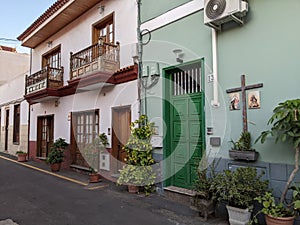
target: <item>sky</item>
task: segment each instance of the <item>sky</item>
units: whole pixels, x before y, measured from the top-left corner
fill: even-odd
[[[29,52],[28,48],[21,47],[21,44],[18,40],[17,42],[13,41],[6,41],[2,39],[12,39],[16,40],[18,36],[26,30],[33,22],[53,4],[57,0],[0,0],[1,4],[0,3],[1,8],[0,19],[0,45],[3,45],[12,47],[16,47],[18,52]]]

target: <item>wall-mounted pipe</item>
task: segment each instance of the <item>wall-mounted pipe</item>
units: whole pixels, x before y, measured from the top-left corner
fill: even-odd
[[[218,82],[218,64],[217,43],[217,32],[213,27],[212,30],[212,55],[213,73],[213,100],[211,101],[211,105],[215,107],[219,107],[220,106],[219,99]]]

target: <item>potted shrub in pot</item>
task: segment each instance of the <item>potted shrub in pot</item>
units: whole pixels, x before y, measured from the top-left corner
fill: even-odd
[[[254,198],[262,195],[267,189],[268,185],[268,181],[263,181],[262,178],[263,174],[258,175],[256,169],[251,167],[240,167],[234,171],[226,170],[222,173],[218,174],[213,181],[212,185],[216,188],[213,197],[219,202],[226,202],[226,207],[228,211],[230,224],[237,224],[244,225],[248,224],[250,220],[251,212],[253,205]]]
[[[51,170],[52,172],[56,172],[60,170],[61,164],[63,162],[64,158],[64,150],[67,148],[68,144],[63,138],[58,138],[53,144],[51,148],[51,150],[46,159],[46,163],[50,164]]]
[[[156,177],[155,171],[153,170],[152,165],[155,163],[152,154],[152,150],[151,138],[154,132],[153,123],[149,122],[146,115],[141,115],[140,118],[131,123],[130,127],[131,133],[127,143],[124,145],[123,149],[126,153],[126,164],[120,171],[120,176],[118,180],[117,179],[117,184],[132,184],[141,187],[147,196],[151,191],[152,192]],[[143,175],[145,177],[139,177]]]
[[[19,162],[23,162],[27,161],[27,153],[23,151],[18,151],[16,152],[17,156],[17,161]]]
[[[203,169],[201,163],[207,160],[203,160],[203,161],[200,162],[197,173],[198,176],[195,182],[194,187],[194,195],[191,199],[191,208],[199,212],[199,217],[203,217],[204,221],[207,221],[208,216],[214,213],[215,211],[215,202],[212,198],[215,190],[214,186],[212,185],[214,180],[216,176],[215,169],[215,162],[214,160],[210,166],[205,166],[205,164]]]
[[[232,149],[230,150],[229,151],[229,157],[235,160],[256,161],[259,155],[259,153],[254,149],[252,149],[251,144],[251,136],[250,132],[242,132],[240,137],[238,141],[234,142],[236,141],[231,140],[231,142],[233,145]]]
[[[285,199],[286,199],[286,195],[290,186],[293,181],[295,176],[299,169],[299,159],[300,137],[300,99],[296,99],[292,100],[288,100],[284,102],[279,104],[278,106],[273,109],[273,114],[269,120],[267,125],[272,125],[271,130],[263,131],[256,141],[261,141],[261,143],[264,143],[269,135],[276,137],[275,142],[281,141],[282,142],[289,142],[292,144],[295,151],[294,156],[294,169],[290,174],[283,191],[281,195],[279,204],[283,204]],[[284,148],[283,151],[287,151]]]

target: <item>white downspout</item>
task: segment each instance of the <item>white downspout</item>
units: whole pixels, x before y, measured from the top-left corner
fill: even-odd
[[[218,83],[218,65],[217,48],[217,32],[213,27],[212,30],[212,52],[213,76],[213,100],[211,101],[211,105],[215,107],[219,107],[220,105],[219,100]]]

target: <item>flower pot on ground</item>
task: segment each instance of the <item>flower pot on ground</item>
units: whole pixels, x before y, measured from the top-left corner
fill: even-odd
[[[16,152],[17,156],[17,161],[19,162],[23,162],[27,161],[27,153],[22,151],[18,151]]]
[[[237,224],[244,225],[248,224],[249,220],[244,219],[249,217],[249,213],[253,206],[253,202],[255,198],[262,195],[267,189],[268,185],[268,181],[263,181],[262,178],[263,174],[257,174],[257,169],[250,167],[239,167],[235,171],[225,170],[223,173],[217,174],[215,179],[213,180],[212,185],[215,189],[213,196],[219,203],[223,201],[227,203],[228,206],[235,207],[241,209],[238,214],[244,213],[248,214],[243,216],[241,221],[237,218],[230,217],[237,214],[233,213],[229,213],[229,221],[231,225]]]
[[[195,191],[194,195],[191,199],[191,208],[197,211],[198,211],[200,217],[202,217],[205,222],[208,218],[208,216],[215,213],[215,203],[212,199],[212,198],[214,191],[214,186],[212,186],[213,180],[214,180],[216,176],[215,171],[215,159],[208,167],[207,165],[207,161],[208,160],[204,159],[199,163],[197,174],[198,175],[194,185],[194,191]]]
[[[46,159],[46,163],[50,164],[51,170],[51,171],[56,172],[60,170],[61,164],[63,162],[64,158],[64,151],[68,145],[69,144],[65,142],[65,139],[59,138],[53,144],[50,149],[52,149],[51,150]]]
[[[257,201],[262,204],[263,208],[260,212],[264,213],[265,214],[265,218],[267,225],[281,225],[279,224],[286,225],[292,225],[294,221],[295,216],[293,210],[287,207],[282,203],[281,202],[277,204],[274,197],[271,192],[265,192],[265,194],[256,198]],[[255,214],[253,221],[257,224],[256,216]]]
[[[89,178],[89,182],[91,183],[95,183],[100,182],[100,175],[92,168],[90,168]]]
[[[229,151],[229,157],[235,160],[251,161],[255,161],[258,159],[259,153],[254,149],[252,149],[251,144],[251,136],[250,132],[242,132],[242,133],[238,141],[234,142],[232,139],[231,142],[233,145],[232,149],[230,150]]]

